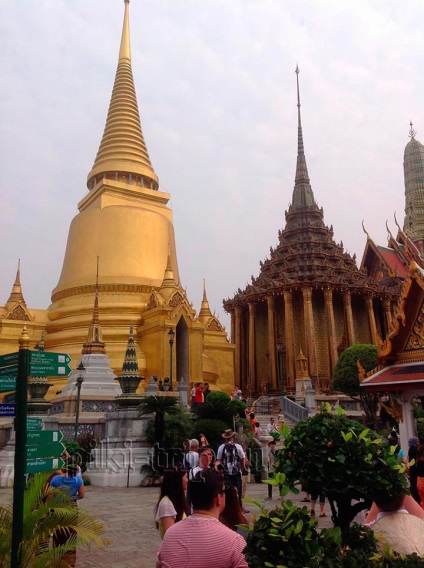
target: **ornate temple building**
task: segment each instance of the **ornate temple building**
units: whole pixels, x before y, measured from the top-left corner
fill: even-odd
[[[384,337],[390,326],[397,294],[363,269],[358,269],[355,259],[345,252],[342,245],[335,242],[332,227],[325,226],[323,209],[318,206],[311,187],[305,156],[301,120],[298,72],[296,68],[298,107],[298,150],[294,190],[290,207],[285,213],[286,226],[278,234],[278,245],[270,250],[270,258],[260,263],[260,274],[243,290],[239,289],[234,297],[224,301],[224,307],[231,315],[231,337],[235,345],[235,381],[248,391],[259,392],[264,382],[270,390],[278,390],[278,357],[281,357],[282,374],[285,392],[297,392],[295,380],[303,380],[305,372],[299,373],[302,360],[306,358],[306,375],[310,377],[317,388],[325,389],[329,387],[331,375],[340,353],[347,347],[355,343],[377,343],[378,334]]]
[[[129,0],[125,0],[124,19],[117,70],[103,136],[92,168],[87,177],[88,192],[78,204],[78,213],[71,223],[61,275],[52,295],[52,302],[47,311],[41,310],[36,314],[26,308],[19,283],[19,271],[11,296],[4,309],[0,339],[0,354],[16,350],[23,319],[34,345],[45,327],[45,350],[71,354],[73,366],[77,364],[91,324],[96,285],[96,268],[98,264],[98,298],[104,344],[112,369],[119,375],[127,345],[128,329],[133,321],[140,373],[144,376],[173,377],[174,383],[182,377],[189,382],[203,380],[229,391],[234,385],[233,364],[234,346],[229,343],[225,330],[217,318],[211,313],[205,291],[199,317],[193,308],[180,281],[171,208],[167,207],[171,195],[160,190],[159,179],[153,168],[142,131],[132,71],[129,28]],[[66,381],[56,379],[57,388],[65,387]],[[172,329],[175,339],[171,342],[169,333]]]

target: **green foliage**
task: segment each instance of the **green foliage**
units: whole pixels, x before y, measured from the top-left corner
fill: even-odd
[[[200,440],[200,435],[203,434],[206,438],[211,446],[216,449],[223,441],[222,434],[228,427],[227,423],[217,419],[200,419],[195,421],[194,420],[192,433],[194,438]]]
[[[319,537],[316,529],[317,523],[316,519],[310,517],[306,507],[298,508],[289,501],[282,503],[280,507],[268,512],[261,506],[261,514],[251,529],[247,537],[247,542],[244,554],[249,565],[256,568],[275,567],[283,566],[287,568],[302,567],[306,566],[311,567],[317,566],[314,560],[319,550]]]
[[[195,412],[199,417],[201,419],[216,419],[226,423],[226,428],[233,427],[233,417],[239,415],[244,417],[244,410],[246,407],[245,403],[239,400],[232,400],[228,394],[220,391],[215,391],[210,393],[203,404],[200,404],[195,407]]]
[[[90,515],[76,508],[71,498],[58,489],[45,486],[50,473],[45,474],[35,474],[28,483],[25,491],[24,502],[24,515],[23,538],[21,549],[21,568],[57,568],[69,566],[65,559],[65,554],[74,551],[81,545],[89,546],[93,543],[100,547],[109,545],[109,541],[103,535],[105,530],[103,524],[97,521]],[[12,526],[12,504],[5,506],[0,506],[0,568],[8,568],[10,564]],[[61,529],[71,529],[76,531],[76,537],[65,545],[55,548],[49,547],[50,538]]]
[[[400,465],[388,446],[373,432],[365,428],[359,423],[343,416],[322,412],[297,424],[291,431],[278,455],[276,471],[285,473],[289,486],[300,485],[308,492],[325,494],[331,506],[334,524],[342,529],[342,535],[346,536],[349,525],[358,512],[368,507],[374,499],[407,492],[407,483],[403,465]],[[353,506],[351,500],[359,501]]]
[[[143,398],[140,404],[140,415],[154,415],[154,431],[153,438],[155,443],[162,448],[164,447],[165,423],[166,416],[169,416],[179,414],[181,409],[178,405],[176,397],[158,396],[150,396]]]
[[[424,443],[424,418],[418,418],[417,421],[417,437],[420,439],[421,443]]]
[[[192,417],[191,413],[182,407],[179,407],[177,413],[168,415],[167,413],[165,416],[163,431],[163,448],[182,448],[184,440],[191,437],[192,425]],[[153,418],[148,424],[146,431],[146,438],[148,442],[152,444],[156,442],[155,429],[155,422]]]
[[[360,392],[360,385],[358,373],[357,361],[359,360],[363,368],[367,372],[373,369],[377,366],[377,348],[375,345],[361,344],[356,344],[343,351],[333,371],[332,384],[333,389],[344,393],[351,396],[357,396]]]

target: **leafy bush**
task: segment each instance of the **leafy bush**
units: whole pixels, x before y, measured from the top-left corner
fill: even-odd
[[[220,391],[215,391],[208,395],[204,404],[200,404],[195,407],[195,413],[202,419],[216,419],[226,423],[226,428],[233,427],[233,418],[238,415],[242,416],[244,419],[244,410],[246,406],[241,400],[232,400],[228,394]]]
[[[418,419],[417,420],[417,437],[420,439],[421,443],[424,443],[424,418],[420,418]]]
[[[183,442],[191,436],[192,426],[192,414],[182,407],[180,407],[178,413],[169,415],[165,415],[163,430],[163,448],[183,448]],[[149,422],[146,429],[146,438],[149,443],[153,444],[156,442],[155,435],[155,422],[153,418]]]
[[[194,422],[193,427],[192,433],[194,438],[200,439],[200,435],[203,434],[213,448],[217,449],[223,441],[222,434],[228,427],[227,423],[221,420],[217,419],[199,419]],[[213,395],[209,395],[209,397]]]
[[[365,344],[356,344],[343,351],[334,369],[332,380],[332,388],[351,396],[356,396],[360,394],[360,385],[358,372],[357,361],[359,360],[366,372],[370,371],[377,366],[377,346]]]
[[[325,494],[331,507],[334,524],[342,529],[344,540],[351,522],[357,513],[370,506],[374,498],[407,493],[407,481],[404,473],[404,466],[399,464],[392,450],[373,432],[365,428],[359,423],[344,417],[341,410],[338,415],[323,412],[298,423],[287,436],[277,458],[276,471],[286,474],[288,484],[292,486],[301,485],[307,492]],[[352,506],[352,500],[358,501]]]

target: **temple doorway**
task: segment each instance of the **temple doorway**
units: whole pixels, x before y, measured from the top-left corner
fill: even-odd
[[[183,317],[181,317],[176,327],[176,378],[179,383],[182,377],[188,382],[190,381],[189,372],[189,338],[188,327]]]

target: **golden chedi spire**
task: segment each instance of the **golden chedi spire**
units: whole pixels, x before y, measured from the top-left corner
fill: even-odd
[[[141,186],[158,190],[158,179],[152,167],[142,132],[131,64],[130,35],[129,28],[129,0],[125,0],[125,12],[117,70],[104,132],[94,164],[87,178],[87,185],[90,190],[104,177],[117,178],[130,178],[135,177]]]
[[[199,318],[197,318],[201,321],[206,320],[211,317],[212,317],[212,314],[210,310],[209,303],[207,298],[206,289],[205,278],[203,281],[203,297],[199,314]]]
[[[166,265],[163,281],[161,287],[161,289],[166,288],[174,288],[177,286],[173,270],[171,256],[171,248],[169,244],[168,246],[168,250],[167,267]]]
[[[25,301],[23,296],[21,284],[20,279],[20,258],[18,261],[18,266],[15,281],[13,285],[11,293],[7,302],[6,306],[16,303],[21,303],[26,307]]]
[[[88,335],[87,340],[83,345],[82,354],[106,354],[105,344],[102,340],[102,335],[101,331],[99,314],[98,291],[98,257],[97,259],[97,268],[96,281],[95,296],[92,320],[88,331]]]

